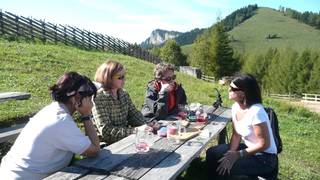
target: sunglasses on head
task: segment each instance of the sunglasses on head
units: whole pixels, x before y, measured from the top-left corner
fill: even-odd
[[[234,92],[239,91],[243,91],[239,88],[237,88],[230,86],[230,90]]]
[[[173,75],[173,76],[165,78],[164,78],[161,80],[168,81],[175,80],[176,79],[176,75]]]

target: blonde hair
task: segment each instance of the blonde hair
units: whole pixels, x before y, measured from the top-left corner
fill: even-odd
[[[107,61],[99,66],[96,72],[95,77],[95,81],[99,82],[105,90],[110,90],[112,87],[112,77],[124,69],[123,65],[116,61],[112,60],[107,60]]]
[[[156,80],[160,80],[164,77],[164,73],[170,70],[174,71],[174,65],[166,63],[160,63],[156,65],[154,71],[154,76]]]

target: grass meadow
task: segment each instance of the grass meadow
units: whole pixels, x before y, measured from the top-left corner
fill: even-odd
[[[147,82],[153,78],[153,64],[131,57],[111,53],[97,52],[92,52],[81,50],[71,47],[60,45],[50,45],[9,42],[4,40],[0,40],[0,92],[17,91],[28,92],[32,95],[29,100],[19,101],[12,101],[0,103],[0,127],[5,127],[20,121],[26,117],[35,113],[51,101],[48,89],[64,72],[71,71],[77,71],[93,79],[96,68],[107,59],[113,59],[122,63],[126,69],[126,83],[125,88],[129,93],[134,103],[138,109],[141,109]],[[276,110],[280,123],[280,129],[284,147],[283,152],[279,155],[280,169],[279,179],[320,179],[320,148],[318,144],[320,137],[320,132],[319,114],[313,113],[300,107],[295,107],[291,105],[271,99],[265,98],[265,105],[272,107]],[[215,93],[214,88],[218,88],[222,94],[224,105],[230,107],[232,102],[227,99],[227,87],[212,83],[205,82],[189,76],[185,74],[177,72],[177,81],[183,84],[187,94],[189,103],[194,102],[199,102],[203,104],[212,104],[215,98]],[[202,153],[178,179],[206,179],[206,166],[204,160],[204,153]],[[212,141],[212,146],[216,143]]]

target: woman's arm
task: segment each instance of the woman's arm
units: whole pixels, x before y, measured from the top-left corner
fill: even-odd
[[[142,115],[146,117],[159,119],[163,118],[168,115],[167,103],[168,95],[167,97],[167,92],[159,92],[154,88],[152,84],[149,84],[147,88],[145,97],[144,104],[142,110]]]
[[[230,150],[232,151],[236,151],[238,149],[241,139],[241,137],[236,131],[233,123],[232,122],[233,132],[231,138],[230,146]]]
[[[113,125],[113,121],[118,121],[118,119],[110,119],[109,117],[110,113],[106,107],[108,106],[107,102],[105,101],[103,97],[96,97],[94,100],[94,105],[92,109],[92,111],[94,118],[95,123],[99,132],[102,137],[103,141],[107,142],[109,144],[117,141],[125,137],[126,137],[134,132],[134,128],[130,127],[129,128],[126,123],[122,125],[120,124],[116,126]]]
[[[251,155],[255,154],[256,153],[261,152],[268,148],[270,145],[270,137],[268,129],[267,124],[266,122],[264,122],[254,125],[253,126],[254,133],[257,138],[257,143],[253,146],[249,148],[249,147],[245,149],[245,153]]]
[[[130,125],[136,127],[136,126],[140,126],[146,123],[143,116],[141,112],[137,110],[130,97],[128,93],[125,98],[126,98],[125,102],[126,101],[128,105],[128,120]]]
[[[91,144],[88,149],[87,148],[83,154],[87,156],[95,156],[99,153],[100,149],[100,142],[94,127],[93,123],[91,119],[91,112],[93,105],[91,97],[87,97],[83,99],[82,100],[81,105],[80,105],[76,107],[77,111],[81,114],[82,117],[87,117],[83,119],[84,129],[85,127],[85,133],[89,138],[91,142]]]

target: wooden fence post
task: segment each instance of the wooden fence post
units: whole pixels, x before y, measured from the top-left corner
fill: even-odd
[[[19,30],[19,25],[18,20],[19,22],[19,17],[17,16],[15,16],[15,20],[16,30],[16,35],[19,36],[20,35]]]
[[[46,43],[46,34],[45,27],[45,23],[43,20],[41,24],[42,26],[42,39],[43,43]]]
[[[3,16],[2,9],[0,9],[0,28],[1,28],[0,32],[2,36],[4,33],[4,28],[3,23],[4,25],[3,20]]]
[[[29,18],[29,26],[30,26],[29,30],[30,36],[32,41],[34,41],[33,27],[33,22],[31,18]]]

